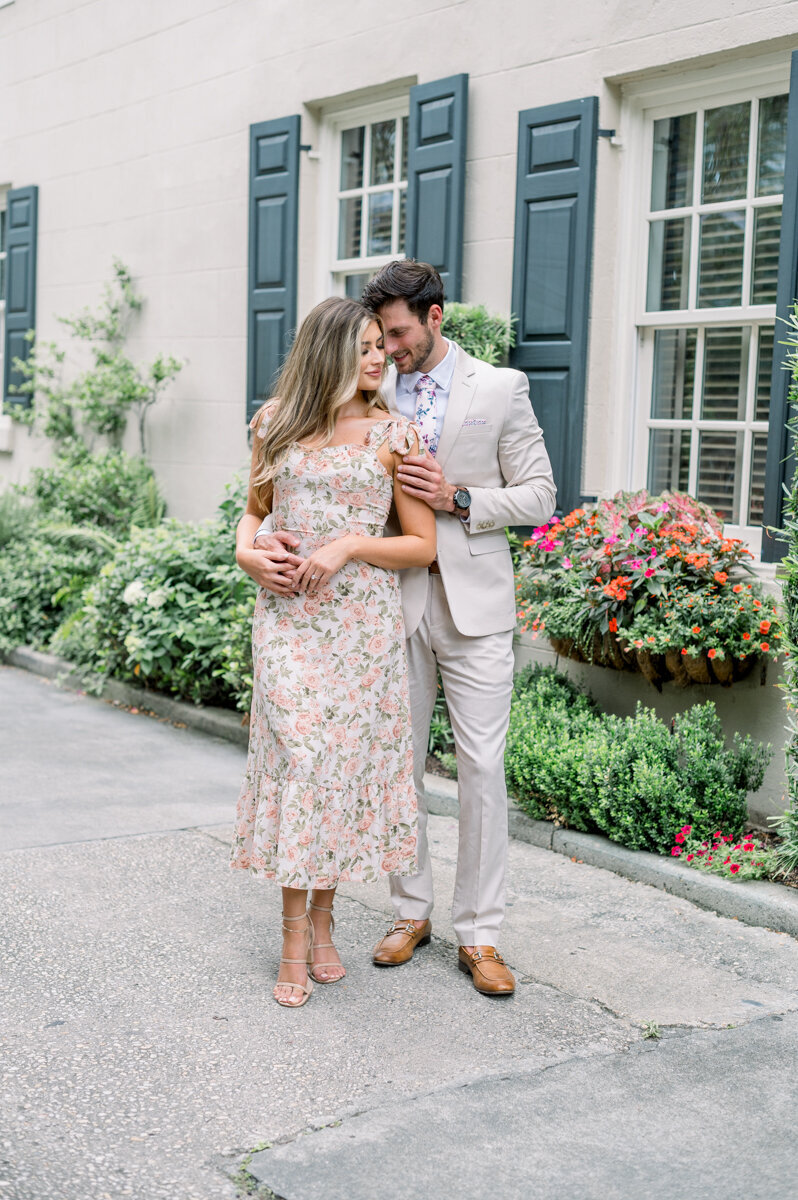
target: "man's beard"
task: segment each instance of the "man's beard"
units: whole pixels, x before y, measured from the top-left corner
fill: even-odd
[[[417,349],[413,352],[406,369],[400,372],[404,374],[411,374],[422,370],[423,365],[429,357],[434,349],[435,341],[432,331],[428,329],[426,341]]]

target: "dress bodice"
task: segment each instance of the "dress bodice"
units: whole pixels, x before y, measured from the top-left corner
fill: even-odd
[[[393,496],[393,482],[376,452],[386,441],[393,452],[409,453],[416,444],[417,432],[405,418],[392,416],[375,422],[363,443],[350,443],[310,449],[297,443],[293,444],[275,474],[272,510],[274,529],[295,532],[327,540],[350,532],[379,537],[386,522]],[[257,432],[262,436],[267,436],[269,422],[267,417]]]

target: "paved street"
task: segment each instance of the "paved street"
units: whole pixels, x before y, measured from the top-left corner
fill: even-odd
[[[81,696],[14,668],[0,668],[1,767],[0,772],[0,1073],[0,1200],[233,1200],[259,1179],[285,1200],[445,1200],[449,1197],[558,1200],[785,1200],[798,1185],[795,1145],[798,946],[793,938],[722,918],[649,887],[519,842],[511,848],[511,903],[502,947],[520,982],[514,999],[481,998],[459,971],[448,914],[456,850],[457,822],[444,816],[431,818],[438,895],[433,942],[401,969],[375,970],[368,951],[386,927],[387,886],[346,886],[337,898],[338,942],[349,972],[344,983],[318,988],[300,1013],[279,1009],[270,996],[279,954],[279,890],[228,871],[229,834],[245,754],[237,747]],[[234,1179],[246,1155],[267,1143],[249,1162],[249,1183]],[[643,1040],[645,1021],[659,1025],[660,1040]]]

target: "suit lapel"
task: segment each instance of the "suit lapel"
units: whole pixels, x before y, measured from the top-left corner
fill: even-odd
[[[475,370],[472,358],[458,345],[456,360],[446,412],[436,455],[436,459],[443,468],[473,399]]]

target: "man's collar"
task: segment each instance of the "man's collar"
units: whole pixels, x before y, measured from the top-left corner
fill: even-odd
[[[448,344],[448,351],[441,361],[432,369],[425,373],[433,380],[436,387],[444,391],[450,390],[452,378],[456,362],[457,347],[452,341],[445,339]],[[397,388],[403,391],[410,392],[414,391],[417,383],[424,372],[416,372],[406,375],[397,375]]]

